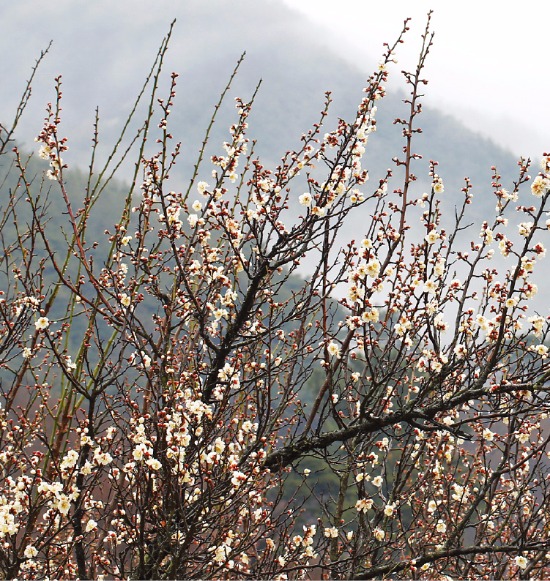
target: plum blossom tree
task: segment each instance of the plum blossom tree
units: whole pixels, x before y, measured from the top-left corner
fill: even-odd
[[[395,170],[371,180],[363,162],[395,52],[408,28],[387,48],[378,70],[369,79],[355,117],[324,130],[330,96],[317,124],[301,137],[300,148],[285,153],[277,167],[268,169],[257,156],[246,132],[253,101],[236,100],[235,118],[222,149],[207,157],[210,127],[188,184],[183,187],[169,180],[181,151],[171,135],[170,114],[176,98],[177,74],[171,75],[164,99],[162,68],[170,33],[165,40],[121,136],[103,166],[95,159],[100,135],[96,123],[90,167],[81,200],[71,188],[70,173],[63,157],[69,142],[61,133],[61,78],[37,143],[48,168],[36,179],[36,160],[14,146],[15,128],[30,96],[31,79],[11,127],[0,126],[0,151],[17,176],[14,185],[6,177],[2,185],[0,339],[1,405],[0,570],[3,578],[226,579],[273,578],[547,578],[550,574],[550,531],[548,319],[534,311],[535,281],[549,227],[550,156],[544,154],[541,171],[532,179],[529,160],[520,159],[517,180],[505,188],[495,167],[490,188],[497,208],[477,227],[470,225],[469,211],[477,205],[468,179],[450,201],[436,162],[429,162],[427,193],[418,192],[414,138],[419,131],[424,63],[433,42],[428,20],[416,70],[404,73],[410,89],[402,125],[404,145]],[[119,218],[106,224],[103,236],[93,224],[106,219],[102,203],[121,167],[134,154],[137,162]],[[350,213],[364,216],[364,231],[342,245]],[[140,102],[147,99],[147,115],[128,147],[124,145]],[[304,274],[302,265],[309,256],[315,265]]]

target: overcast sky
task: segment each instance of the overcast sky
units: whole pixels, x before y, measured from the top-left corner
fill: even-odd
[[[509,2],[477,0],[446,2],[435,0],[389,0],[385,2],[371,2],[363,0],[280,0],[332,31],[327,40],[344,56],[361,66],[366,55],[381,54],[382,43],[392,41],[398,33],[405,16],[414,18],[407,41],[398,54],[399,62],[395,70],[395,75],[405,66],[413,67],[428,10],[433,9],[434,46],[429,59],[426,74],[430,81],[426,91],[429,102],[458,117],[471,127],[487,134],[517,154],[529,155],[536,158],[550,149],[550,88],[548,34],[550,18],[550,3],[537,1]]]
[[[482,132],[514,153],[539,158],[544,151],[550,151],[550,88],[548,34],[550,18],[550,2],[527,0],[511,2],[488,0],[387,0],[383,3],[364,0],[275,0],[304,13],[317,24],[327,28],[326,43],[369,74],[373,59],[382,53],[382,42],[395,40],[407,15],[413,18],[408,38],[397,54],[399,61],[393,70],[393,78],[398,79],[401,68],[414,68],[427,13],[433,7],[434,46],[428,60],[426,74],[429,79],[426,102],[456,116],[471,128]],[[67,73],[61,66],[65,46],[94,47],[98,61],[110,50],[124,22],[140,20],[154,23],[161,19],[163,32],[172,14],[184,5],[168,0],[158,0],[152,12],[150,0],[133,0],[132,13],[128,14],[126,2],[88,2],[84,0],[56,0],[59,26],[53,31],[46,25],[40,27],[41,17],[52,16],[51,5],[36,0],[19,0],[5,3],[0,12],[10,24],[0,39],[0,43],[4,48],[16,45],[20,63],[31,63],[50,38],[55,39],[53,52],[42,69],[47,76],[54,65]],[[75,23],[66,17],[64,5],[82,4],[83,19],[89,22],[87,27],[75,31]],[[5,99],[19,94],[20,87],[12,88],[13,71],[7,68],[2,71]],[[154,54],[160,34],[154,33],[139,39],[140,46],[149,43],[146,54]],[[100,83],[96,85],[97,101],[108,89]],[[123,45],[115,47],[118,52],[135,51],[136,46]],[[128,78],[136,72],[128,66],[123,72]],[[202,9],[208,10],[209,0],[203,0]],[[259,7],[266,0],[256,0]],[[110,18],[105,19],[107,5]]]

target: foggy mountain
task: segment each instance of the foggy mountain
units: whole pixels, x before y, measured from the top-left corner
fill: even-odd
[[[256,152],[267,166],[274,167],[287,149],[297,148],[301,136],[319,119],[327,89],[332,92],[333,102],[325,130],[331,130],[337,117],[353,118],[366,80],[364,74],[329,48],[326,32],[276,0],[208,0],[189,0],[177,3],[162,0],[153,4],[146,0],[93,1],[59,0],[55,6],[24,0],[2,5],[2,20],[8,33],[0,37],[3,82],[0,86],[0,121],[9,123],[34,61],[52,39],[54,43],[37,76],[30,105],[15,137],[26,149],[34,149],[33,139],[40,131],[46,103],[54,98],[54,77],[63,74],[63,104],[61,134],[68,136],[70,149],[63,158],[72,167],[88,167],[95,107],[99,107],[100,149],[104,155],[117,136],[153,62],[159,46],[173,19],[176,19],[159,94],[167,95],[172,70],[181,75],[170,123],[174,141],[181,141],[183,153],[171,180],[171,189],[185,189],[215,103],[242,53],[247,54],[210,137],[210,152],[221,153],[221,144],[229,138],[228,126],[235,120],[234,96],[248,100],[262,80],[250,120],[249,138],[257,140]],[[423,131],[416,139],[414,151],[423,155],[423,160],[414,164],[413,171],[418,177],[411,195],[418,196],[429,187],[428,160],[439,161],[438,173],[444,178],[448,212],[451,217],[466,175],[472,180],[477,200],[473,207],[478,221],[493,213],[495,202],[491,190],[491,165],[496,165],[502,174],[504,187],[511,188],[517,169],[515,157],[491,141],[475,133],[444,112],[426,107],[418,122]],[[390,93],[378,104],[378,131],[371,136],[363,166],[368,168],[373,184],[385,175],[387,168],[395,169],[391,187],[401,187],[401,174],[391,160],[402,152],[401,128],[392,121],[407,114],[404,94]],[[360,237],[366,217],[351,213],[349,233]],[[388,29],[397,30],[406,15],[399,14]],[[207,179],[211,168],[205,162],[200,178]],[[371,56],[373,71],[382,54],[382,46],[379,54]],[[398,64],[389,74],[400,75]]]
[[[41,67],[34,86],[32,102],[18,132],[18,140],[28,145],[39,131],[46,102],[53,99],[53,77],[63,74],[63,126],[71,148],[66,157],[69,164],[86,167],[95,107],[100,107],[100,140],[106,144],[113,140],[136,96],[172,19],[177,19],[165,68],[165,90],[171,70],[180,73],[178,93],[173,111],[172,128],[175,140],[181,140],[188,167],[192,164],[215,103],[240,55],[246,51],[245,59],[211,141],[219,148],[234,117],[232,97],[239,95],[246,101],[252,94],[258,82],[262,82],[251,119],[250,137],[258,139],[257,152],[274,164],[287,149],[297,146],[300,137],[319,116],[326,90],[333,92],[332,118],[353,116],[365,79],[362,73],[329,50],[325,32],[277,1],[233,0],[189,0],[180,3],[156,2],[154,11],[145,0],[94,1],[59,0],[54,11],[48,5],[24,0],[2,5],[3,28],[12,32],[0,38],[3,61],[0,94],[0,119],[9,121],[32,64],[51,39],[54,45]],[[515,171],[515,159],[483,137],[468,130],[451,117],[433,109],[426,109],[419,122],[424,132],[417,142],[417,152],[440,162],[440,173],[457,188],[467,174],[477,186],[486,187],[490,181],[490,165]],[[407,115],[402,95],[390,94],[379,105],[379,129],[367,154],[372,177],[393,165],[390,158],[401,153],[400,129],[392,124],[394,117]],[[397,30],[405,15],[396,15],[396,22],[387,24],[389,30]],[[372,56],[372,69],[382,54]],[[398,66],[389,74],[400,75]],[[421,165],[416,172],[422,178]]]

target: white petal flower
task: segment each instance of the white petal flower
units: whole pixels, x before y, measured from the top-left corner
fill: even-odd
[[[46,317],[39,317],[35,323],[35,326],[37,330],[45,330],[50,324],[50,320]]]

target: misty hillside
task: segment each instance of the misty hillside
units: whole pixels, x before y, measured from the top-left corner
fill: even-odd
[[[2,34],[0,45],[4,56],[2,85],[0,89],[0,119],[7,121],[12,117],[17,97],[39,52],[53,39],[53,46],[38,74],[30,109],[20,128],[18,139],[28,145],[39,130],[45,103],[53,98],[53,77],[62,73],[64,85],[63,127],[70,139],[67,163],[86,166],[95,106],[99,106],[102,143],[110,143],[123,122],[173,18],[177,19],[165,70],[167,87],[169,73],[174,70],[180,74],[178,94],[174,108],[172,126],[175,139],[183,141],[185,162],[181,166],[181,178],[193,161],[215,102],[241,54],[246,51],[246,57],[212,138],[215,145],[227,138],[227,127],[232,118],[233,96],[249,99],[261,78],[262,83],[251,119],[250,136],[258,140],[257,153],[274,164],[286,149],[297,146],[300,135],[318,118],[326,91],[331,89],[334,100],[331,117],[353,115],[365,81],[364,75],[330,51],[323,31],[277,1],[236,0],[188,1],[181,3],[157,2],[153,12],[150,2],[129,0],[88,2],[60,0],[54,12],[46,5],[23,1],[3,5],[3,21],[14,36]],[[426,110],[420,122],[424,132],[417,141],[417,150],[426,158],[440,161],[440,171],[449,185],[460,187],[462,178],[467,175],[481,188],[489,185],[491,164],[514,171],[515,159],[488,140],[467,130],[450,116],[434,110]],[[388,95],[379,108],[379,132],[374,136],[368,156],[372,178],[392,165],[391,158],[401,153],[400,129],[392,124],[394,117],[406,115],[403,95]],[[398,14],[394,23],[383,23],[396,34],[405,15]],[[381,55],[372,55],[373,68]],[[424,172],[419,165],[416,172],[421,177]],[[397,65],[392,74],[400,74]]]
[[[35,80],[32,100],[16,134],[17,141],[32,152],[36,149],[33,140],[40,130],[46,103],[54,99],[54,77],[63,73],[63,103],[61,135],[69,137],[69,149],[63,157],[70,167],[86,171],[89,161],[95,107],[99,107],[99,161],[107,156],[150,69],[163,38],[176,18],[159,94],[168,95],[171,71],[180,73],[177,94],[170,119],[174,141],[182,141],[182,153],[171,175],[170,190],[185,191],[215,104],[243,51],[247,54],[211,132],[208,153],[222,153],[221,143],[229,139],[228,126],[236,119],[234,97],[250,98],[261,80],[250,119],[249,138],[257,140],[254,150],[266,167],[275,167],[286,150],[298,147],[301,137],[319,118],[327,89],[332,92],[333,104],[324,130],[332,130],[337,117],[353,118],[366,81],[365,76],[329,49],[326,33],[277,0],[258,2],[251,0],[188,0],[183,3],[157,2],[152,12],[148,0],[120,0],[115,3],[59,0],[54,14],[47,6],[24,1],[3,6],[4,20],[17,35],[17,51],[12,50],[15,37],[0,35],[0,47],[4,56],[3,82],[0,86],[0,122],[10,121],[33,62],[53,38],[54,43]],[[504,187],[511,189],[517,167],[515,157],[479,134],[473,133],[447,113],[426,107],[418,122],[424,132],[416,137],[414,151],[424,157],[411,168],[418,178],[411,189],[414,198],[429,190],[428,160],[439,161],[438,173],[444,178],[446,227],[452,227],[455,205],[461,203],[465,175],[472,180],[476,202],[470,206],[468,221],[479,225],[462,234],[464,242],[477,237],[480,222],[494,213],[495,202],[491,187],[491,165],[498,166]],[[378,131],[371,135],[362,167],[368,168],[373,188],[390,167],[394,170],[390,188],[402,188],[402,171],[391,160],[402,153],[403,141],[400,126],[392,124],[395,117],[406,117],[405,95],[392,93],[378,103]],[[102,199],[109,212],[98,211],[94,231],[112,228],[125,197],[112,187]],[[338,244],[343,247],[351,240],[363,236],[369,217],[359,212],[352,212]],[[133,166],[129,163],[117,172],[117,179],[129,182]],[[207,155],[197,178],[209,181],[211,169]],[[398,14],[394,23],[383,23],[397,35],[405,15]],[[314,267],[315,256],[303,261],[304,275]],[[302,192],[298,183],[291,195],[295,201]],[[372,60],[372,70],[376,68],[384,47]],[[85,193],[72,190],[77,199],[83,199]],[[299,209],[291,207],[291,213],[296,217]],[[399,75],[399,67],[389,73]],[[408,42],[419,41],[409,36]]]

